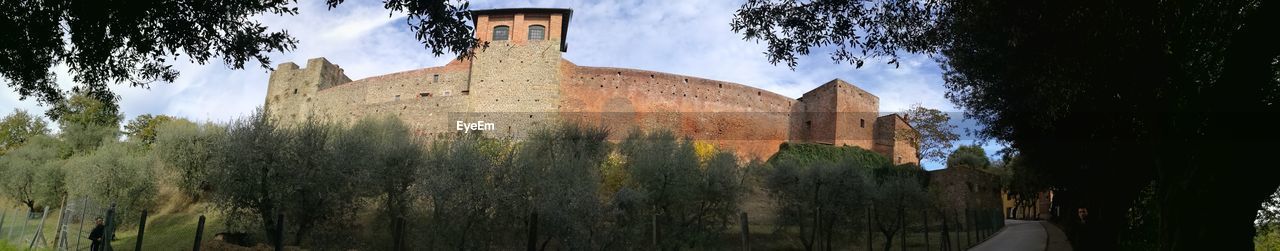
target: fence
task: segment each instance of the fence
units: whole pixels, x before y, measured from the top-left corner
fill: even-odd
[[[885,250],[885,242],[894,242],[890,250],[965,250],[981,243],[1004,227],[1004,218],[1001,209],[962,209],[958,210],[918,209],[909,217],[901,217],[897,223],[903,226],[897,228],[892,240],[886,240],[870,210],[865,213],[867,219],[859,226],[861,235],[857,240],[848,240],[838,245],[830,245],[841,250]],[[778,237],[771,234],[750,234],[748,218],[745,212],[740,214],[739,244],[742,250],[761,249],[795,249],[804,247],[793,243],[778,243],[780,242],[797,242]]]

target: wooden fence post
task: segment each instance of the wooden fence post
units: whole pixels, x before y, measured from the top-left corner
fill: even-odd
[[[204,229],[206,218],[204,215],[200,215],[194,240],[193,251],[199,251],[201,247],[201,243],[202,235]]]
[[[101,250],[109,251],[114,250],[110,243],[114,238],[114,232],[116,225],[115,221],[116,205],[115,203],[112,203],[107,212],[106,223],[104,228],[103,239]]]
[[[538,216],[537,212],[531,212],[530,217],[528,221],[529,229],[527,239],[527,246],[526,250],[531,251],[537,251],[537,235]]]
[[[275,251],[283,251],[284,228],[284,217],[282,213],[277,215],[277,227],[274,234],[276,236],[273,247]]]
[[[923,227],[924,233],[924,239],[925,243],[924,246],[926,250],[927,250],[930,245],[929,244],[929,230],[928,211],[929,211],[927,208],[923,210],[924,229]]]
[[[140,219],[135,247],[134,251],[142,251],[142,245],[145,232],[145,227],[148,214],[148,210],[143,210]]]
[[[741,233],[742,245],[742,250],[746,251],[750,251],[751,247],[750,243],[749,230],[749,225],[748,218],[746,212],[740,212]]]

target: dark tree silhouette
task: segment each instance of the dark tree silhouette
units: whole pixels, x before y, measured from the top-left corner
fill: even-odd
[[[266,53],[294,50],[297,40],[285,31],[272,31],[251,17],[267,14],[292,15],[299,13],[291,0],[182,1],[176,0],[141,1],[55,1],[0,0],[0,67],[0,80],[17,92],[22,99],[32,97],[43,104],[56,106],[66,93],[57,86],[54,68],[64,64],[76,84],[71,91],[86,94],[104,103],[114,104],[115,96],[107,86],[112,83],[125,83],[135,87],[147,87],[155,81],[172,82],[180,74],[171,64],[181,56],[201,65],[218,57],[232,69],[240,69],[255,60],[262,68],[270,68]],[[396,0],[383,2],[388,10],[409,12],[408,24],[425,46],[438,56],[447,51],[467,57],[478,42],[470,36],[468,3],[457,4],[447,1],[417,1]],[[327,0],[329,8],[337,7],[343,0]],[[58,112],[52,109],[45,114],[57,121]]]
[[[867,58],[880,57],[895,64],[899,52],[930,54],[942,65],[949,99],[965,108],[966,116],[986,126],[980,134],[1013,143],[1028,168],[1041,168],[1054,186],[1062,189],[1059,198],[1067,210],[1088,205],[1101,248],[1113,248],[1125,222],[1124,215],[1142,188],[1155,181],[1159,248],[1177,250],[1250,249],[1254,215],[1260,204],[1280,184],[1279,171],[1263,161],[1280,133],[1269,124],[1253,120],[1280,115],[1280,48],[1271,36],[1280,31],[1280,2],[1255,1],[823,1],[749,0],[738,12],[731,26],[747,39],[767,42],[769,60],[795,67],[796,58],[816,47],[834,47],[833,60],[861,66]]]

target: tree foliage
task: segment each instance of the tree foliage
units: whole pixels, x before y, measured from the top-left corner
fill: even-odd
[[[953,142],[958,140],[959,136],[955,131],[957,126],[950,124],[950,115],[938,110],[924,107],[919,104],[915,104],[903,112],[911,126],[919,133],[919,137],[914,140],[917,149],[920,153],[921,161],[930,160],[942,160],[946,159],[947,155],[946,151],[953,147]]]
[[[604,207],[598,195],[602,179],[600,170],[610,150],[607,140],[609,131],[603,128],[582,126],[575,124],[566,124],[548,128],[541,128],[531,133],[530,137],[519,144],[515,154],[513,183],[518,197],[524,198],[522,208],[536,217],[536,227],[543,247],[554,239],[565,249],[592,249],[593,240],[601,237],[597,235],[597,226]]]
[[[920,167],[911,165],[904,165],[877,169],[871,199],[873,208],[872,212],[875,229],[881,233],[887,240],[893,240],[895,235],[908,227],[907,223],[913,221],[918,208],[928,208],[932,200],[925,188],[927,183],[923,178]],[[891,250],[894,241],[887,241],[883,243],[883,250]]]
[[[868,176],[871,170],[878,167],[855,161],[833,162],[822,160],[803,165],[794,160],[784,160],[773,164],[765,179],[766,189],[777,205],[775,232],[789,233],[792,228],[796,229],[795,236],[807,250],[828,250],[840,246],[836,242],[856,238],[860,232],[855,229],[863,229],[870,223],[865,220],[871,201],[873,184]]]
[[[167,115],[158,115],[144,114],[136,117],[124,125],[124,133],[132,140],[140,142],[145,146],[151,146],[156,140],[158,127],[166,123],[176,120],[178,119]]]
[[[199,125],[183,119],[174,119],[173,121],[154,126],[154,144],[152,148],[152,154],[157,158],[160,168],[164,173],[163,178],[194,200],[199,201],[212,186],[208,181],[208,173],[220,162],[218,158],[223,156],[218,154],[225,135],[225,130],[221,126],[214,124]]]
[[[24,205],[33,211],[39,206],[57,205],[55,201],[45,201],[50,197],[49,193],[56,193],[59,189],[42,187],[46,185],[56,185],[58,180],[45,180],[52,178],[59,178],[57,170],[51,170],[61,167],[55,163],[62,158],[63,145],[56,139],[41,134],[27,139],[25,144],[0,156],[0,189],[6,197]]]
[[[1254,0],[1198,2],[924,1],[816,1],[750,0],[740,8],[732,26],[748,40],[760,40],[769,45],[766,54],[771,61],[793,63],[813,47],[835,46],[833,60],[861,65],[863,58],[884,56],[889,63],[897,62],[897,52],[932,54],[943,68],[949,99],[963,107],[968,117],[984,126],[980,134],[1012,143],[1032,168],[1044,168],[1067,191],[1059,197],[1067,208],[1091,205],[1104,248],[1114,248],[1124,214],[1150,180],[1156,180],[1157,209],[1162,215],[1158,240],[1162,249],[1248,248],[1251,218],[1261,200],[1280,184],[1276,170],[1248,156],[1266,156],[1266,143],[1280,137],[1267,123],[1241,123],[1238,118],[1280,113],[1279,49],[1271,37],[1280,27],[1280,3]],[[1258,167],[1248,172],[1221,166]]]
[[[392,236],[392,250],[404,250],[407,246],[408,222],[411,210],[416,200],[410,189],[421,177],[421,170],[426,161],[424,152],[425,144],[411,132],[410,128],[396,117],[385,117],[375,118],[371,117],[360,120],[350,127],[341,129],[334,139],[333,155],[339,160],[345,160],[344,168],[359,171],[359,186],[363,187],[361,196],[380,198],[382,202],[379,208],[388,223],[387,227]]]
[[[104,142],[109,141],[114,141],[119,132],[118,127],[122,117],[115,107],[114,100],[105,102],[94,99],[86,95],[78,94],[52,108],[49,113],[57,114],[54,118],[60,123],[60,137],[69,145],[69,154],[79,154],[89,152]]]
[[[31,138],[40,135],[47,135],[49,132],[48,124],[42,118],[32,115],[21,109],[14,109],[14,112],[4,117],[0,122],[0,155],[3,155],[10,150],[21,146]]]
[[[92,200],[104,203],[114,203],[117,207],[118,219],[137,219],[143,210],[152,209],[155,205],[159,187],[154,179],[152,160],[143,147],[134,143],[116,142],[108,142],[91,152],[68,159],[65,166],[67,175],[66,185],[71,193],[86,196]]]
[[[990,167],[991,163],[983,148],[978,145],[962,145],[947,155],[946,161],[947,167],[965,166],[982,169]]]
[[[247,61],[256,60],[265,68],[269,62],[264,53],[291,50],[297,41],[282,31],[272,32],[251,17],[262,14],[296,14],[296,8],[288,6],[289,1],[242,1],[233,3],[172,1],[123,3],[52,1],[6,1],[0,15],[7,17],[0,21],[0,29],[11,31],[16,35],[0,38],[0,53],[5,55],[0,62],[0,76],[23,97],[34,97],[41,103],[54,104],[63,99],[62,92],[57,86],[53,67],[66,64],[77,86],[72,89],[100,101],[114,100],[114,96],[106,85],[110,83],[123,83],[143,87],[156,80],[171,82],[179,75],[170,63],[181,55],[195,63],[204,64],[211,58],[223,58],[223,62],[234,68],[242,68]]]
[[[58,121],[57,105],[64,100],[64,90],[58,88],[55,67],[65,65],[76,85],[70,90],[109,104],[118,97],[107,86],[115,82],[145,88],[154,82],[172,82],[180,75],[172,63],[183,59],[201,65],[217,59],[230,68],[239,69],[255,62],[264,69],[270,69],[267,54],[292,50],[299,41],[285,31],[270,30],[255,17],[263,15],[294,15],[299,13],[293,1],[261,0],[222,2],[165,0],[161,1],[112,3],[89,1],[34,1],[8,0],[0,3],[7,7],[0,11],[0,29],[12,34],[0,38],[0,80],[18,93],[20,98],[34,97],[41,103],[56,106],[47,115]],[[426,48],[438,56],[447,51],[462,56],[471,56],[471,49],[481,44],[472,35],[472,28],[467,25],[471,17],[468,3],[445,1],[384,1],[385,8],[393,12],[408,12],[406,22]],[[335,9],[343,0],[327,0],[327,6]],[[115,112],[117,107],[109,105],[108,110]]]
[[[720,153],[710,159],[704,169],[700,164],[691,139],[680,140],[670,131],[661,131],[646,133],[633,129],[617,148],[627,159],[625,168],[628,172],[629,185],[614,197],[628,219],[622,220],[632,228],[643,227],[636,225],[649,216],[656,225],[659,245],[664,249],[686,248],[708,245],[733,222],[744,189],[735,157],[727,153]]]

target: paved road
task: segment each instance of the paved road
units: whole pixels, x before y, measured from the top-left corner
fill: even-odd
[[[970,249],[971,250],[982,251],[993,250],[1010,251],[1032,250],[1039,251],[1045,249],[1048,235],[1045,229],[1039,221],[1006,220],[1006,227],[988,240]]]

